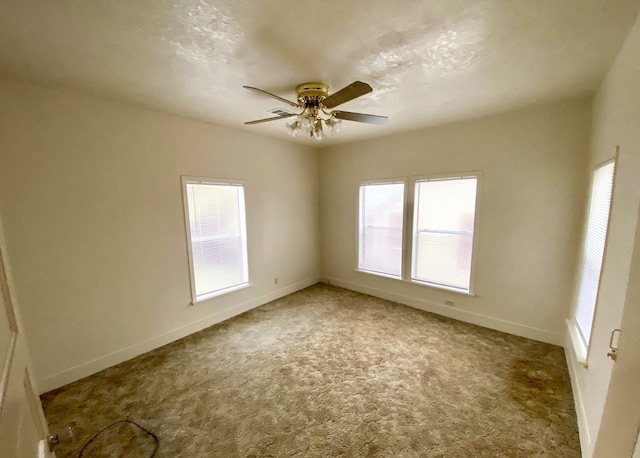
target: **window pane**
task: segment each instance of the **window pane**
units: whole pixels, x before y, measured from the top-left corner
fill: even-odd
[[[415,200],[414,251],[412,279],[460,289],[468,291],[470,284],[472,251],[473,247],[477,181],[476,177],[426,181],[416,182]]]
[[[468,289],[470,278],[473,235],[464,235],[440,233],[430,233],[420,232],[418,236],[416,259],[416,272],[415,279],[457,288]]]
[[[614,163],[610,162],[598,168],[594,173],[586,232],[582,256],[582,272],[581,270],[576,311],[576,320],[586,346],[588,347],[597,297],[607,231],[613,184]]]
[[[243,187],[238,185],[187,183],[187,193],[191,247],[196,298],[227,288],[243,284],[248,281]]]
[[[359,252],[359,269],[372,271],[400,277],[402,262],[402,243],[404,196],[404,183],[385,183],[379,184],[361,185],[360,190]]]

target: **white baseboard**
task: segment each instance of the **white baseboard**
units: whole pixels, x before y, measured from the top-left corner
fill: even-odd
[[[321,280],[317,277],[306,279],[243,303],[237,304],[215,313],[203,319],[180,327],[161,335],[135,344],[112,353],[78,365],[42,379],[38,380],[37,385],[41,393],[55,389],[150,351],[170,343],[259,306],[312,285]]]
[[[578,371],[584,371],[586,366],[577,359],[570,334],[570,329],[567,329],[567,335],[565,341],[565,355],[570,376],[576,414],[577,418],[582,456],[586,458],[591,456],[592,450],[591,440],[582,392],[578,380]]]
[[[323,277],[320,281],[344,288],[406,305],[422,310],[484,327],[560,346],[564,346],[564,336],[549,331],[472,312],[453,308],[412,297],[398,294],[333,278]]]

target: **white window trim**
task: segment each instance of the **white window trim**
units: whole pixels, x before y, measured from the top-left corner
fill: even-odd
[[[409,194],[410,204],[407,208],[411,210],[410,220],[406,218],[407,226],[405,229],[405,235],[410,241],[410,256],[405,261],[403,277],[412,283],[455,292],[471,296],[475,296],[475,286],[479,224],[478,223],[480,211],[481,187],[482,178],[480,171],[471,171],[469,172],[463,172],[440,174],[434,174],[419,176],[414,176],[410,178]],[[470,271],[469,290],[413,279],[412,278],[415,244],[413,230],[413,225],[416,211],[415,204],[415,186],[418,182],[450,180],[451,179],[476,178],[476,198],[474,214],[474,223],[472,247],[472,254]]]
[[[612,188],[609,213],[607,223],[606,237],[603,251],[601,272],[598,281],[598,287],[591,326],[590,335],[593,335],[598,314],[602,281],[602,273],[604,270],[607,256],[609,241],[609,232],[611,224],[613,206],[616,190],[616,179],[619,167],[619,146],[616,146],[616,151],[614,156],[597,164],[591,171],[591,179],[589,185],[589,193],[582,231],[581,246],[581,254],[583,252],[586,239],[588,220],[588,207],[591,202],[593,191],[593,177],[598,169],[610,163],[614,163],[614,170],[612,180]],[[576,300],[571,309],[571,318],[566,320],[570,340],[578,363],[582,364],[587,369],[592,347],[592,339],[589,344],[585,343],[582,333],[576,320],[576,313],[578,304]],[[581,279],[576,275],[573,298],[577,298]],[[582,272],[586,260],[581,256],[578,273]]]
[[[250,287],[252,284],[248,282],[247,283],[243,283],[209,293],[203,295],[198,298],[193,298],[194,292],[192,290],[192,301],[191,305],[194,305],[212,298],[230,293]]]
[[[456,288],[414,280],[410,280],[378,272],[355,268],[354,271],[360,273],[368,275],[372,275],[384,278],[387,278],[404,283],[413,285],[417,285],[420,287],[433,288],[438,290],[442,290],[467,296],[475,297],[477,295],[474,293],[470,293],[464,290]]]
[[[357,221],[355,227],[355,244],[356,248],[355,255],[355,271],[397,280],[402,280],[403,270],[401,270],[401,276],[396,276],[391,274],[365,269],[359,267],[360,260],[359,253],[360,229],[360,190],[361,186],[371,185],[394,184],[404,184],[404,198],[405,206],[404,211],[406,214],[407,184],[407,178],[391,178],[387,179],[381,179],[369,180],[358,182],[355,194],[358,196],[357,207]],[[404,253],[405,233],[403,228],[402,238],[403,236],[403,257]],[[402,261],[402,266],[404,266],[404,258]],[[404,219],[402,224],[405,224]]]
[[[246,189],[244,180],[234,179],[214,178],[190,176],[181,176],[181,185],[183,197],[183,202],[185,229],[186,241],[188,256],[188,262],[191,296],[191,306],[210,299],[250,287],[252,284],[249,279],[244,283],[236,285],[209,293],[197,297],[196,290],[193,256],[191,242],[191,232],[189,220],[187,184],[235,185],[236,186],[242,186]],[[245,234],[247,249],[247,268],[248,266],[249,249],[248,247],[249,243],[245,227]],[[246,201],[245,203],[245,221],[246,219]]]
[[[575,320],[566,320],[567,328],[569,337],[573,350],[577,362],[585,368],[589,367],[588,366],[588,349],[586,346],[578,328],[578,326]]]
[[[447,173],[412,176],[404,178],[392,178],[358,181],[355,193],[358,199],[358,221],[356,228],[355,272],[358,272],[430,288],[452,292],[469,296],[476,296],[475,286],[479,232],[479,222],[482,181],[482,171],[477,171]],[[411,279],[413,256],[413,230],[415,194],[415,184],[420,181],[431,181],[451,179],[468,178],[477,178],[475,215],[470,278],[468,291],[462,289]],[[403,183],[405,187],[404,198],[403,237],[402,269],[400,277],[359,268],[359,249],[358,251],[360,233],[359,222],[359,214],[360,204],[359,190],[362,185],[379,184],[386,184]]]
[[[358,272],[364,273],[369,275],[373,275],[381,277],[388,278],[396,280],[400,280],[404,281],[401,277],[381,272],[379,272],[371,270],[364,269],[356,267],[355,271]]]

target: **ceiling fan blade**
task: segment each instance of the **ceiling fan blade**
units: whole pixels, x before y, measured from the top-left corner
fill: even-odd
[[[383,116],[375,115],[342,111],[336,111],[332,114],[337,118],[352,121],[381,125],[386,123],[389,117]]]
[[[293,102],[288,100],[271,93],[268,92],[261,89],[249,86],[244,86],[242,87],[274,98],[280,101],[288,104],[292,106],[300,108],[302,106],[295,102]]]
[[[342,104],[366,94],[373,91],[370,85],[359,81],[354,82],[324,99],[322,103],[326,108],[332,108]]]
[[[246,125],[250,125],[262,123],[279,120],[280,119],[285,119],[290,117],[297,116],[297,114],[288,114],[286,115],[285,115],[274,117],[257,120],[247,122],[243,123]]]

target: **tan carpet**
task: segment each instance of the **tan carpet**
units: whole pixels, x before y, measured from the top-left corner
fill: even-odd
[[[47,419],[52,430],[70,424],[76,429],[76,442],[59,447],[58,457],[73,457],[92,435],[113,421],[128,417],[158,435],[160,446],[157,457],[580,457],[575,411],[562,348],[459,322],[347,290],[318,284],[42,396]],[[149,456],[154,441],[131,425],[121,423],[92,443],[83,456]]]

